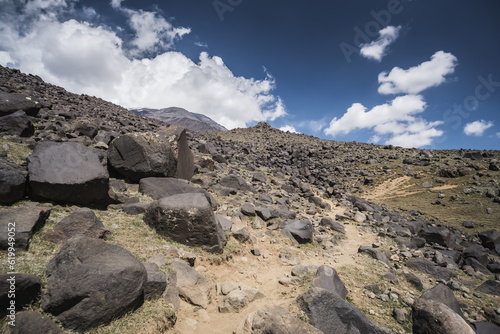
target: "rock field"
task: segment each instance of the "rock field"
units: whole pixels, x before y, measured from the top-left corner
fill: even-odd
[[[123,108],[94,97],[73,94],[33,76],[0,66],[0,308],[2,333],[237,333],[318,333],[337,334],[394,333],[481,334],[500,333],[500,181],[500,151],[407,149],[398,147],[323,140],[311,136],[283,132],[263,123],[250,128],[199,134],[130,112]],[[8,310],[14,300],[16,310]],[[15,298],[10,292],[15,285]]]

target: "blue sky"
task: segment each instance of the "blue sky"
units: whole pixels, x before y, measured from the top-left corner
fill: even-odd
[[[163,108],[174,106],[205,114],[229,128],[249,126],[265,120],[275,127],[303,133],[326,139],[400,145],[405,147],[498,149],[500,145],[500,5],[496,0],[459,1],[401,0],[313,1],[308,2],[245,0],[173,0],[169,1],[133,0],[0,0],[0,64],[38,75],[47,81],[64,87],[70,91],[98,96],[129,108],[138,107]]]

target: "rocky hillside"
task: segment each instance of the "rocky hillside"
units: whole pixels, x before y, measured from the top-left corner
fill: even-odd
[[[137,109],[131,109],[131,111],[137,114],[162,121],[169,124],[181,126],[192,132],[211,132],[226,131],[227,129],[210,118],[204,115],[190,112],[182,108],[170,107],[171,108],[157,109],[151,109],[147,108]]]
[[[138,115],[94,97],[71,94],[36,77],[0,67],[0,299],[3,321],[0,325],[4,333],[448,333],[499,333],[500,318],[500,232],[496,230],[500,219],[500,151],[435,151],[322,140],[310,136],[282,132],[263,122],[252,128],[212,133],[195,133]]]

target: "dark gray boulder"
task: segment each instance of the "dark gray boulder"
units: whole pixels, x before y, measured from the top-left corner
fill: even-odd
[[[500,296],[500,282],[498,281],[492,280],[488,280],[484,282],[483,282],[476,290],[483,293],[491,295]]]
[[[219,182],[220,185],[228,188],[232,188],[238,190],[253,192],[256,192],[252,185],[242,178],[242,177],[234,175],[230,175],[223,177]]]
[[[488,252],[482,246],[475,244],[473,244],[463,251],[462,255],[464,259],[470,258],[474,258],[484,266],[487,266],[489,262],[488,256]]]
[[[29,184],[29,194],[32,199],[42,201],[46,200],[61,203],[70,203],[84,205],[106,206],[110,203],[109,192],[109,176],[107,171],[101,163],[98,156],[94,150],[75,142],[58,143],[54,142],[40,142],[28,158]]]
[[[148,178],[144,178],[139,181],[139,192],[148,196],[156,200],[169,196],[188,193],[200,193],[205,195],[213,208],[216,209],[217,203],[213,196],[204,189],[198,187],[187,181],[187,180],[175,178],[155,177]]]
[[[140,179],[147,177],[175,177],[177,173],[177,158],[170,142],[158,135],[153,133],[133,133],[119,136],[110,143],[108,151],[108,160],[110,165],[121,175],[134,182],[139,182]]]
[[[435,263],[426,259],[422,258],[413,258],[408,261],[406,265],[410,268],[418,270],[422,272],[433,276],[437,279],[442,279],[448,282],[453,276],[454,278],[457,274],[455,271],[447,268],[440,267]]]
[[[312,223],[307,220],[293,220],[289,221],[285,221],[282,226],[285,235],[289,234],[300,244],[309,243],[313,241],[313,233],[314,229]]]
[[[49,263],[47,270],[47,287],[42,299],[42,307],[44,311],[52,314],[67,328],[77,331],[84,331],[108,323],[141,305],[143,301],[143,290],[147,277],[146,269],[130,252],[123,248],[115,245],[109,244],[102,240],[85,237],[76,237],[69,240]]]
[[[484,247],[489,249],[494,250],[496,245],[500,243],[500,232],[495,229],[490,229],[492,230],[489,230],[478,233],[478,237],[479,237]]]
[[[50,210],[33,207],[16,207],[16,208],[0,211],[0,249],[5,250],[12,246],[11,241],[9,241],[9,237],[14,238],[15,242],[13,246],[16,250],[28,250],[32,235],[42,228],[50,214]]]
[[[221,226],[215,218],[213,211],[205,195],[198,193],[186,193],[163,198],[151,204],[144,216],[144,221],[150,226],[156,229],[157,233],[180,243],[196,247],[201,247],[211,252],[221,253],[227,241]]]
[[[428,244],[436,243],[444,247],[451,248],[455,245],[455,241],[452,234],[448,228],[444,227],[439,227],[427,226],[419,232],[419,236],[424,238]]]
[[[91,209],[87,208],[79,208],[58,223],[54,228],[47,231],[45,235],[45,239],[54,243],[63,243],[75,236],[85,236],[90,238],[107,239],[110,234],[110,231],[106,230],[103,224]]]
[[[23,198],[25,194],[26,188],[26,177],[18,170],[7,165],[0,163],[0,204],[8,204],[13,203]]]
[[[451,309],[460,316],[465,319],[463,312],[461,310],[460,305],[453,292],[450,288],[443,284],[437,284],[437,285],[423,293],[420,298],[424,299],[433,300],[444,304]]]
[[[311,283],[313,287],[320,288],[336,293],[343,299],[345,299],[348,293],[348,292],[344,284],[338,275],[335,269],[326,265],[324,265],[319,267],[316,273],[315,277]]]
[[[29,334],[33,333],[40,334],[65,334],[65,331],[56,324],[53,320],[34,311],[28,310],[17,313],[15,317],[15,326],[11,326],[6,323],[3,329],[2,333],[11,334]]]
[[[17,111],[17,112],[4,116],[0,116],[0,133],[22,137],[29,137],[33,135],[35,129],[29,117],[22,111]]]
[[[474,330],[469,325],[463,318],[447,306],[444,304],[434,300],[421,298],[416,301],[412,307],[413,334],[475,334]]]
[[[419,277],[410,272],[405,272],[404,275],[405,279],[417,289],[421,292],[424,288],[423,284]]]
[[[277,218],[279,215],[279,213],[277,209],[268,207],[256,207],[255,210],[256,215],[258,216],[265,221],[269,221],[270,219]]]
[[[253,205],[249,203],[246,203],[242,205],[240,210],[243,215],[247,216],[252,217],[256,216],[256,212],[254,207]]]
[[[3,116],[11,114],[21,110],[30,116],[36,116],[36,115],[42,107],[42,104],[35,101],[30,97],[26,95],[17,93],[8,93],[0,91],[0,116]]]
[[[360,310],[341,298],[338,294],[319,288],[312,288],[297,298],[297,302],[302,311],[308,316],[310,324],[317,328],[326,334],[345,334],[349,333],[378,334],[386,334],[390,331],[384,328],[367,318]]]
[[[24,307],[37,299],[41,291],[41,281],[37,276],[29,274],[19,273],[15,274],[6,274],[0,275],[0,316],[8,315],[11,312],[7,309],[10,307],[11,300],[15,300],[15,309],[18,311]],[[14,293],[15,297],[9,297],[10,293]]]
[[[294,317],[287,311],[283,308],[278,306],[271,306],[249,314],[246,318],[237,328],[234,332],[234,334],[312,334],[321,334],[322,332],[316,328],[310,325],[305,323],[299,319]]]
[[[143,263],[147,273],[147,280],[144,286],[144,300],[155,300],[160,298],[163,294],[167,286],[167,278],[165,273],[160,270],[157,264],[153,263]]]

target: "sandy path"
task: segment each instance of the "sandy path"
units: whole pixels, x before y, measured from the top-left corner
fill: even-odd
[[[376,235],[360,233],[354,224],[345,224],[346,238],[332,251],[323,251],[320,247],[300,249],[286,244],[286,239],[280,238],[280,243],[273,243],[273,239],[278,239],[279,231],[272,237],[265,235],[259,238],[256,244],[252,245],[247,244],[242,246],[241,254],[234,256],[232,261],[212,266],[205,262],[197,263],[198,270],[212,282],[211,302],[205,312],[182,301],[177,323],[174,329],[168,332],[172,334],[189,333],[223,334],[232,333],[248,314],[271,305],[279,305],[288,309],[293,303],[297,296],[303,292],[304,287],[296,286],[284,286],[279,283],[280,279],[291,274],[292,266],[283,265],[278,256],[287,247],[292,254],[302,260],[301,264],[318,266],[326,264],[338,269],[345,265],[357,265],[358,249],[360,245],[371,245],[376,239]],[[215,284],[225,282],[233,282],[257,289],[264,293],[265,298],[253,302],[238,313],[218,313],[218,306],[222,301],[223,296],[216,295]],[[328,215],[334,218],[336,214],[343,213],[345,208],[335,207],[332,202],[332,209]],[[266,254],[267,258],[253,256],[249,251],[253,248],[259,248],[262,254]],[[250,229],[253,235],[260,231]]]

